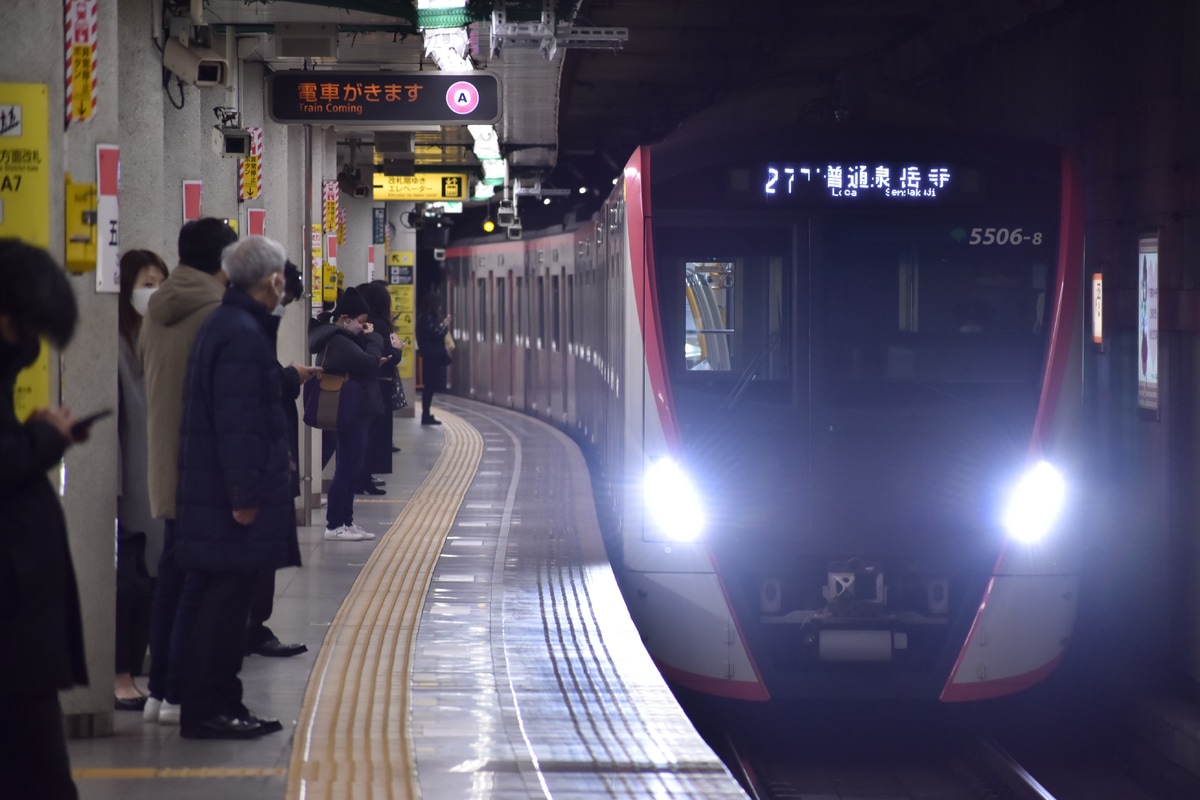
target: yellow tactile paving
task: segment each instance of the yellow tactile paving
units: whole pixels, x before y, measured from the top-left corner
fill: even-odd
[[[401,800],[418,797],[411,744],[406,729],[409,704],[409,675],[413,644],[433,567],[481,458],[484,443],[478,431],[458,417],[443,410],[439,415],[445,440],[442,455],[372,553],[334,619],[312,672],[299,719],[288,772],[287,797],[308,800]]]

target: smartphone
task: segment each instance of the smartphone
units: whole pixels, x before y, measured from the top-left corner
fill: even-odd
[[[112,409],[105,409],[79,419],[74,422],[71,429],[72,438],[78,439],[87,435],[90,431],[92,424],[99,420],[112,415]]]

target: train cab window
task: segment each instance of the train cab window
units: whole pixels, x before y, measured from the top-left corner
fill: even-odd
[[[1049,270],[1044,247],[970,247],[920,229],[862,231],[830,227],[824,258],[824,334],[823,373],[830,401],[855,405],[945,399],[943,394],[923,386],[954,384],[956,397],[973,385],[988,393],[1003,385],[1033,387],[1038,373],[1044,336]]]
[[[551,276],[551,304],[552,308],[551,319],[551,328],[550,347],[552,351],[559,351],[559,341],[561,320],[560,283],[559,276]]]
[[[496,289],[495,293],[496,303],[496,333],[495,338],[497,344],[504,344],[506,340],[506,333],[507,317],[506,313],[508,300],[506,292],[506,279],[502,277],[496,278]]]
[[[787,290],[782,257],[764,255],[727,260],[685,261],[683,265],[683,356],[688,372],[742,372],[752,368],[751,380],[778,381],[789,379],[790,359],[784,333]]]

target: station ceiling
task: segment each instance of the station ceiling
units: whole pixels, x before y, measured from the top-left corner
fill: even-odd
[[[627,40],[620,45],[593,49],[559,46],[549,57],[534,43],[507,43],[494,51],[490,18],[470,25],[471,57],[477,67],[497,73],[503,86],[503,120],[495,127],[514,175],[562,189],[610,182],[635,146],[660,140],[692,115],[734,96],[778,84],[806,94],[833,97],[861,90],[902,92],[937,68],[984,52],[1004,38],[1069,10],[1083,0],[579,0],[551,0],[549,7],[575,7],[572,29],[627,29]],[[411,0],[203,0],[205,23],[231,27],[244,36],[243,56],[266,61],[272,69],[437,70],[425,53]],[[417,167],[477,167],[469,135],[463,127],[417,131]],[[317,61],[280,56],[275,26],[283,24],[327,25],[337,30],[336,58]],[[540,8],[540,0],[472,0],[473,11],[507,8],[512,12]],[[346,139],[371,139],[370,131],[346,129]]]

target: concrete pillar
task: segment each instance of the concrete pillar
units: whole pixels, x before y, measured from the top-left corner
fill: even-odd
[[[112,466],[117,444],[115,418],[96,424],[89,443],[72,448],[62,469],[53,475],[62,484],[62,504],[66,513],[71,551],[80,590],[90,685],[65,692],[62,703],[75,733],[93,736],[112,732],[112,682],[114,650],[116,476]],[[119,61],[117,4],[111,0],[100,3],[98,20],[97,105],[92,119],[74,123],[64,132],[63,42],[64,22],[61,3],[22,3],[20,13],[8,14],[0,31],[0,52],[4,52],[0,82],[47,83],[49,96],[50,250],[61,262],[64,256],[64,173],[69,171],[76,182],[96,182],[96,145],[118,143],[118,65]],[[80,414],[117,406],[116,295],[96,293],[94,272],[70,277],[81,315],[72,345],[51,362],[51,403],[64,403]]]
[[[121,220],[121,250],[148,249],[159,254],[169,266],[174,263],[178,215],[172,217],[168,226],[162,199],[164,180],[164,97],[161,72],[161,57],[151,35],[154,25],[150,0],[119,0],[118,8],[120,59],[118,66],[121,163],[122,167],[120,200]]]

